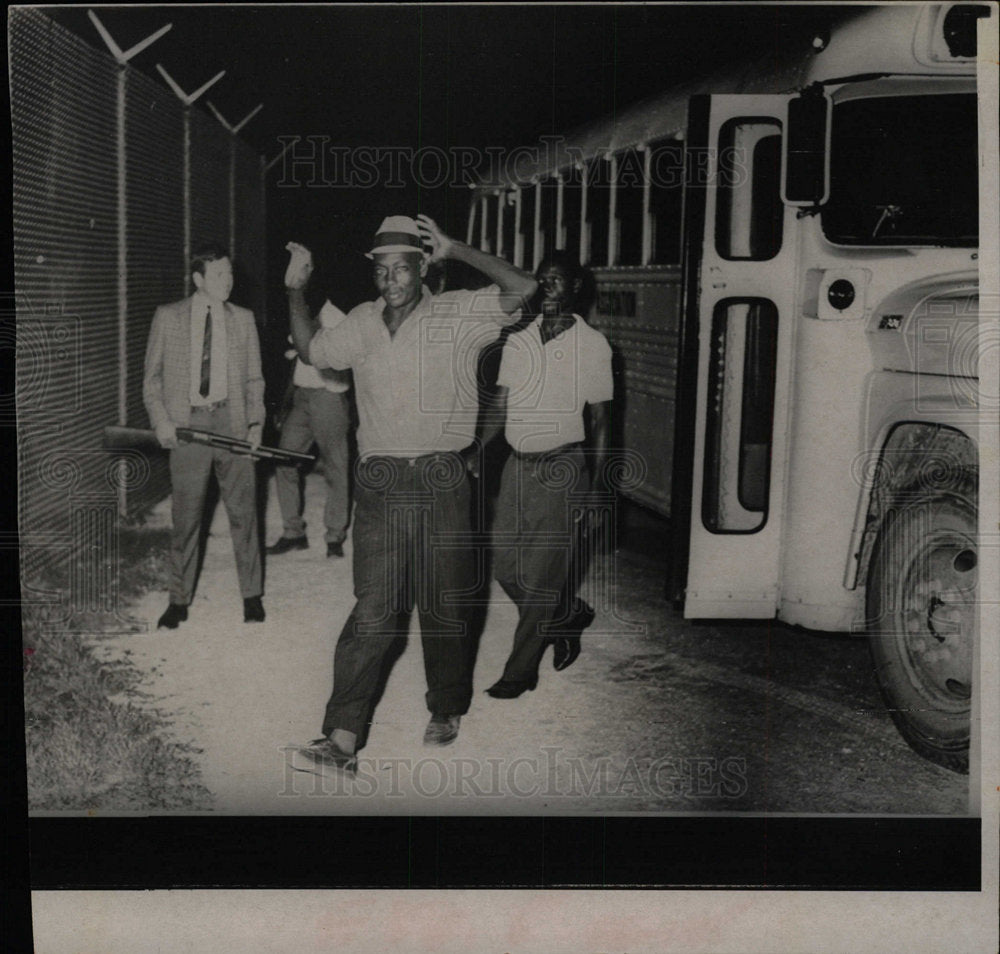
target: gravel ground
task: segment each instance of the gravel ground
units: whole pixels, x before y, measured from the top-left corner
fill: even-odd
[[[150,622],[148,634],[94,638],[99,654],[128,660],[147,675],[151,704],[172,716],[172,734],[198,748],[203,781],[214,797],[213,811],[228,814],[545,814],[661,812],[783,812],[964,813],[969,781],[923,761],[906,747],[885,715],[866,669],[866,649],[858,640],[797,633],[777,625],[695,626],[662,601],[662,537],[603,559],[587,585],[599,617],[585,636],[583,654],[570,669],[557,674],[547,653],[537,689],[516,700],[494,700],[483,692],[503,671],[517,610],[495,584],[478,650],[473,704],[452,747],[423,748],[425,680],[416,621],[389,678],[354,781],[293,770],[288,746],[316,738],[330,686],[333,644],[353,604],[350,537],[344,559],[326,559],[322,533],[323,478],[308,476],[306,516],[312,547],[267,561],[264,625],[244,625],[224,507],[217,506],[190,618],[173,633],[152,628],[167,602],[166,590],[149,592],[132,611]],[[282,531],[271,481],[266,521],[268,544]],[[152,516],[153,525],[170,522],[168,500]]]

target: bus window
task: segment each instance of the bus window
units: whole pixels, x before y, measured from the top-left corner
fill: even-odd
[[[610,162],[601,155],[590,161],[588,165],[588,197],[587,218],[590,236],[589,260],[581,264],[592,266],[604,266],[608,265],[607,256],[611,188],[609,178]]]
[[[618,232],[618,251],[616,264],[626,266],[642,265],[643,207],[644,181],[644,154],[633,148],[618,154],[616,215]]]
[[[975,247],[978,243],[978,130],[976,93],[859,98],[836,104],[832,113],[830,198],[821,213],[822,231],[831,242],[846,245],[934,245]]]
[[[491,194],[481,197],[478,220],[479,236],[478,234],[479,247],[484,251],[491,254],[494,250],[496,235],[497,205],[495,196]]]
[[[582,187],[582,171],[574,166],[562,171],[564,186],[563,208],[564,248],[575,257],[580,257],[580,234]]]
[[[990,6],[984,4],[959,3],[952,6],[945,14],[940,28],[950,57],[973,59],[977,56],[977,28],[976,21],[981,18],[989,18],[991,14]]]
[[[650,162],[650,210],[652,217],[652,264],[679,264],[681,260],[681,235],[684,159],[683,143],[673,140],[652,144]]]
[[[747,118],[730,120],[720,129],[719,142],[715,235],[717,251],[724,259],[764,261],[772,258],[780,251],[782,240],[783,205],[780,198],[781,143],[779,123],[773,120]]]
[[[542,180],[541,186],[541,204],[542,258],[551,253],[556,248],[557,234],[557,224],[556,220],[558,183],[555,177]]]
[[[515,244],[516,191],[512,190],[504,192],[502,197],[503,205],[502,235],[503,239],[502,255],[506,260],[514,262]]]
[[[768,507],[778,315],[775,305],[765,298],[724,299],[714,309],[710,347],[702,515],[705,527],[712,533],[751,533],[760,530],[766,522]]]
[[[537,189],[532,183],[521,187],[521,198],[520,237],[523,251],[519,266],[529,271],[533,271],[534,239],[534,209]]]

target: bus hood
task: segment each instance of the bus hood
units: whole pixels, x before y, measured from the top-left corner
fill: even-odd
[[[977,271],[965,271],[935,277],[906,285],[892,292],[874,307],[866,328],[875,369],[968,378],[977,378],[980,322],[978,275]]]

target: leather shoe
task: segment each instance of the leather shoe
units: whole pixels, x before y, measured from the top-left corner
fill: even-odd
[[[433,713],[426,728],[423,739],[423,744],[429,746],[447,746],[456,740],[459,730],[461,716],[437,713]]]
[[[287,537],[283,536],[272,546],[266,548],[265,552],[269,555],[274,556],[280,555],[293,550],[303,550],[308,548],[309,544],[306,535],[295,537]]]
[[[534,690],[537,684],[537,677],[534,681],[528,682],[501,679],[485,691],[494,698],[509,699],[517,698],[526,691],[530,691]]]
[[[180,622],[188,620],[188,609],[186,605],[176,604],[171,602],[168,606],[167,610],[162,614],[157,623],[157,628],[176,629]]]
[[[298,747],[295,751],[311,762],[315,764],[343,771],[351,775],[357,774],[357,759],[355,754],[343,750],[327,737],[322,737],[302,746]]]
[[[344,556],[343,546],[341,542],[331,542],[327,544],[327,553],[326,551],[327,558],[342,557]]]
[[[250,598],[244,599],[244,623],[256,623],[265,621],[265,613],[260,596],[256,596]]]
[[[569,667],[578,657],[581,651],[581,639],[579,635],[556,638],[553,642],[553,665],[556,671],[561,671]]]
[[[553,665],[556,671],[561,671],[569,667],[580,655],[581,647],[580,634],[593,623],[595,616],[593,608],[583,600],[576,600],[575,605],[575,612],[569,621],[561,628],[562,634],[552,638],[553,650]]]

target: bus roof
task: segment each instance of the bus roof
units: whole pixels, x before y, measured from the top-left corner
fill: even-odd
[[[818,33],[789,36],[786,49],[778,57],[773,50],[728,69],[674,87],[638,103],[615,115],[584,126],[559,142],[557,147],[538,149],[537,162],[526,156],[517,161],[517,177],[482,180],[475,189],[480,194],[527,184],[549,176],[570,164],[571,159],[582,160],[665,139],[682,138],[686,129],[689,97],[699,94],[791,93],[813,83],[877,74],[900,75],[976,75],[975,59],[942,57],[935,36],[940,33],[943,16],[954,4],[893,3],[878,7],[846,7],[829,29],[829,40],[821,50],[812,44]]]

